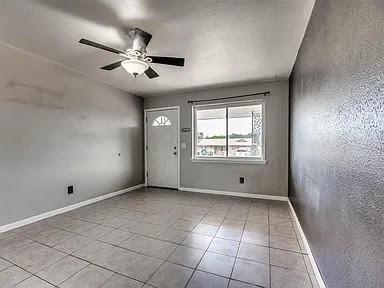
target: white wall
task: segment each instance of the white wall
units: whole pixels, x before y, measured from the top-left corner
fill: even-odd
[[[143,142],[142,99],[117,89],[112,88],[57,65],[0,44],[0,226],[6,224],[121,189],[143,183]],[[74,185],[74,195],[67,195],[67,185]]]
[[[263,165],[257,164],[201,163],[191,162],[192,134],[180,132],[181,136],[181,142],[187,142],[187,149],[181,150],[180,161],[181,170],[180,183],[182,187],[206,189],[262,194],[278,196],[288,196],[288,81],[277,81],[236,87],[204,90],[177,95],[159,96],[144,98],[144,105],[145,109],[172,106],[180,106],[181,120],[181,128],[186,127],[191,128],[192,118],[192,106],[186,102],[190,100],[206,99],[247,94],[259,92],[270,91],[270,95],[263,97],[266,101],[266,156],[267,164]],[[245,177],[245,184],[239,184],[239,176]]]

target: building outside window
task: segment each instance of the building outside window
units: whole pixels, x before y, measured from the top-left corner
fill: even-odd
[[[264,101],[255,101],[251,102],[242,102],[214,105],[201,105],[193,107],[193,121],[194,125],[193,134],[194,145],[193,152],[193,159],[200,160],[227,160],[264,161],[264,132],[264,115],[265,105]]]

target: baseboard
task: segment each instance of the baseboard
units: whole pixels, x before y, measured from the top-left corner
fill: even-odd
[[[290,201],[291,200],[288,200],[288,204],[290,209],[290,211],[294,219],[296,226],[298,229],[306,250],[308,252],[308,256],[315,274],[315,276],[320,288],[326,288],[325,284],[323,280],[320,272],[311,250],[310,247],[309,243],[305,235],[298,218],[294,209]]]
[[[179,190],[183,191],[200,193],[211,194],[242,197],[249,198],[263,199],[267,200],[288,201],[288,197],[282,196],[265,195],[261,194],[244,193],[240,192],[224,191],[195,188],[179,187]]]
[[[26,225],[45,219],[50,217],[70,211],[87,205],[107,199],[113,197],[138,189],[144,186],[144,184],[141,184],[130,187],[114,192],[83,201],[75,204],[47,212],[34,216],[15,222],[1,226],[0,227],[0,233],[4,232]]]

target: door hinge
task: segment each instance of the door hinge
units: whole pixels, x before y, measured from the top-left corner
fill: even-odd
[[[148,171],[146,175],[148,179],[149,175],[148,177]]]
[[[148,122],[148,118],[146,117],[145,121]]]
[[[148,150],[148,145],[146,145],[146,150]]]

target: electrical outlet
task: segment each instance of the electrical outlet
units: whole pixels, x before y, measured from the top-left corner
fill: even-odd
[[[67,187],[68,194],[73,194],[74,190],[72,185]]]
[[[244,177],[240,177],[239,179],[239,183],[242,184],[244,184]]]

